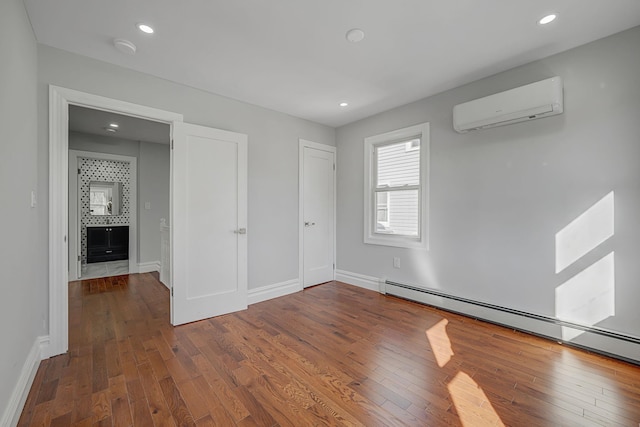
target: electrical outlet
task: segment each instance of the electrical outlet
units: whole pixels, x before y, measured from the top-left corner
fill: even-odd
[[[400,258],[398,257],[394,257],[393,260],[393,267],[399,269],[400,267]]]
[[[151,208],[151,203],[149,202],[145,202],[144,205],[145,210],[150,210]]]

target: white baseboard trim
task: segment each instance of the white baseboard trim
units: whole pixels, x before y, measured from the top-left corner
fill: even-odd
[[[335,270],[335,280],[366,289],[382,293],[385,293],[384,289],[384,280],[374,277],[352,272],[341,270]]]
[[[160,261],[151,261],[153,262],[138,263],[138,271],[139,273],[160,272],[161,265]]]
[[[248,289],[248,304],[250,305],[297,292],[303,290],[297,278],[283,282],[269,285],[254,289]]]
[[[42,360],[41,349],[44,342],[49,343],[49,336],[45,337],[37,337],[34,342],[30,351],[26,358],[19,375],[18,380],[12,392],[7,406],[0,420],[0,426],[16,426],[18,422],[41,360]]]

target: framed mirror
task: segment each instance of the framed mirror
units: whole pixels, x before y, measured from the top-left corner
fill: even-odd
[[[121,214],[121,204],[122,184],[119,182],[110,182],[90,181],[90,214],[94,216],[115,216]]]

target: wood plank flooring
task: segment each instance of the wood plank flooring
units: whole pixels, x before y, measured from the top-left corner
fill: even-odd
[[[496,425],[525,426],[638,426],[640,422],[640,367],[563,346],[550,341],[337,282],[317,286],[298,293],[251,306],[248,310],[174,328],[169,323],[169,293],[153,274],[142,274],[70,283],[70,353],[42,361],[19,423],[23,426],[335,426],[473,426]]]

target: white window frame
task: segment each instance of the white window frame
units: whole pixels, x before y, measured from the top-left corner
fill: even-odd
[[[364,143],[364,243],[369,244],[408,248],[428,249],[428,202],[429,142],[429,124],[428,122],[365,138]],[[390,234],[375,232],[374,227],[376,223],[377,207],[375,201],[374,189],[376,168],[374,151],[375,147],[399,142],[416,137],[420,138],[420,169],[419,202],[419,232],[417,237]]]

